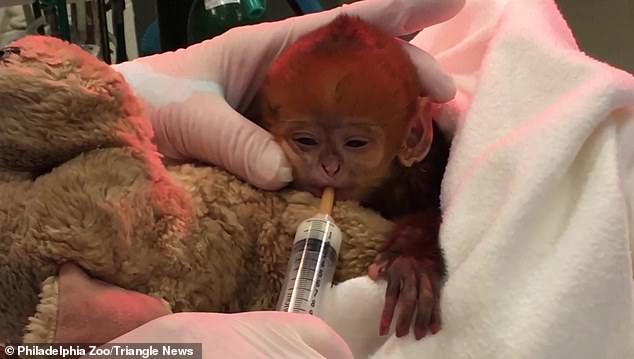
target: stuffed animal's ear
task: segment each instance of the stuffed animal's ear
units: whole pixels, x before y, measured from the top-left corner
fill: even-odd
[[[418,107],[416,113],[410,121],[407,134],[404,140],[398,157],[402,165],[408,167],[412,166],[414,163],[419,162],[425,158],[430,150],[433,139],[433,120],[431,116],[431,101],[427,98],[419,98]]]

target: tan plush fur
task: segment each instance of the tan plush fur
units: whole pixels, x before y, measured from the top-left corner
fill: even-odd
[[[95,277],[115,285],[164,298],[174,311],[205,311],[230,312],[272,308],[278,296],[293,236],[298,224],[315,213],[319,201],[308,194],[288,190],[274,193],[261,191],[214,167],[188,165],[165,168],[151,141],[152,132],[139,104],[120,75],[76,46],[46,37],[27,37],[13,44],[20,49],[20,55],[8,55],[0,64],[0,242],[0,342],[40,341],[55,335],[46,331],[54,326],[54,279],[61,263],[73,261]],[[345,236],[336,276],[337,281],[364,275],[391,224],[379,216],[352,203],[341,202],[336,204],[334,216]]]
[[[26,329],[26,334],[24,337],[24,343],[52,343],[55,337],[57,324],[59,290],[57,276],[51,276],[42,283],[42,290],[40,294],[40,303],[37,305],[35,314],[29,318],[29,323]]]

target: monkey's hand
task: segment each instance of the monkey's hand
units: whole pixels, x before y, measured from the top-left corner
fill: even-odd
[[[380,324],[380,335],[385,335],[389,331],[397,304],[400,311],[396,326],[396,336],[400,337],[408,335],[413,316],[415,317],[414,333],[417,340],[421,339],[429,332],[433,334],[437,333],[441,327],[439,300],[441,273],[443,265],[441,252],[438,241],[438,232],[440,216],[435,210],[405,217],[396,221],[396,225],[384,246],[368,269],[368,275],[372,280],[386,279],[388,284],[385,297],[385,301]]]

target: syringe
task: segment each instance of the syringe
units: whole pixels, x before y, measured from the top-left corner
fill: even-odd
[[[291,254],[277,308],[281,311],[313,314],[318,316],[320,298],[322,298],[324,292],[331,288],[332,284],[342,239],[342,233],[331,216],[332,208],[334,204],[334,189],[326,188],[323,193],[319,213],[301,223],[298,227],[294,240]]]

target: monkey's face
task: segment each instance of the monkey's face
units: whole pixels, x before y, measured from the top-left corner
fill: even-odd
[[[366,195],[386,177],[397,154],[386,135],[384,125],[365,120],[356,121],[349,119],[338,121],[321,121],[312,119],[290,121],[282,128],[274,131],[275,137],[280,144],[293,167],[294,173],[294,187],[311,193],[316,196],[320,196],[324,187],[333,187],[336,191],[337,200],[361,200]]]
[[[360,26],[324,28],[302,38],[285,50],[271,65],[255,101],[253,118],[259,118],[256,122],[269,131],[281,145],[294,169],[294,187],[321,196],[324,187],[335,187],[337,200],[362,200],[374,189],[379,187],[394,173],[392,167],[397,159],[407,167],[424,157],[431,138],[419,116],[419,97],[422,92],[414,66],[399,42],[377,30]]]

